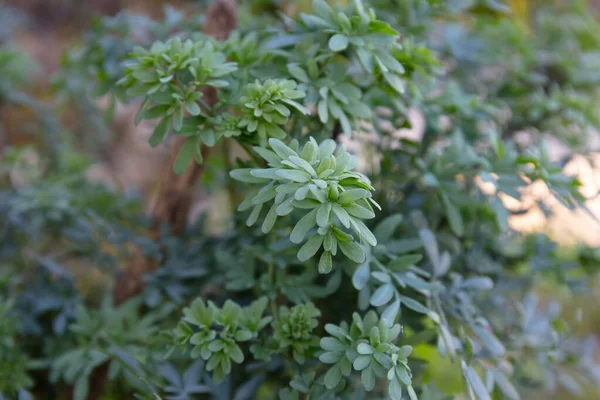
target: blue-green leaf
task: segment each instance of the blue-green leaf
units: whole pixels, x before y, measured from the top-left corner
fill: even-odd
[[[328,43],[330,50],[334,52],[337,52],[345,50],[348,46],[348,38],[346,35],[340,34],[334,34],[330,39]]]

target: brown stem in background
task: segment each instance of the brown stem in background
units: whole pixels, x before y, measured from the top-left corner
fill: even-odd
[[[203,164],[192,163],[182,174],[176,175],[171,168],[178,153],[186,138],[176,137],[170,156],[169,167],[164,169],[164,174],[159,178],[158,187],[154,193],[151,201],[149,215],[153,226],[149,235],[156,240],[159,235],[160,225],[167,224],[172,234],[177,235],[184,230],[192,203],[193,191],[195,184],[202,175],[204,169]],[[153,270],[157,266],[139,252],[125,269],[116,284],[114,294],[115,303],[119,304],[140,293],[143,287],[143,275]],[[207,11],[204,33],[223,41],[235,28],[237,21],[237,9],[235,0],[216,0]],[[216,89],[209,87],[204,90],[204,100],[210,106],[217,104],[217,94]],[[204,161],[208,155],[208,147],[202,147]]]
[[[158,182],[157,188],[152,197],[150,206],[149,215],[153,225],[148,235],[155,240],[159,237],[161,225],[166,224],[174,235],[180,234],[185,228],[192,203],[194,187],[204,171],[203,165],[192,162],[182,174],[176,175],[171,168],[178,153],[186,138],[177,137],[170,154],[170,160]],[[157,267],[157,263],[145,257],[139,249],[133,256],[131,260],[125,267],[115,285],[113,296],[116,306],[141,293],[144,286],[143,276]],[[225,40],[237,25],[237,6],[235,0],[215,0],[207,10],[206,21],[203,32],[220,40]],[[101,395],[106,383],[108,368],[101,366],[90,376],[90,392],[87,400],[97,400]],[[217,102],[217,93],[215,88],[205,88],[203,100],[210,106],[214,106]],[[205,145],[202,149],[204,161],[208,155],[208,149]]]

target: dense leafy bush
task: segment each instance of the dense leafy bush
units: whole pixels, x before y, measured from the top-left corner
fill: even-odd
[[[584,293],[591,288],[600,254],[583,246],[564,252],[546,235],[525,235],[511,228],[510,217],[536,207],[550,217],[552,202],[588,212],[579,179],[562,172],[574,155],[591,161],[590,130],[600,128],[596,113],[600,28],[583,1],[544,2],[519,15],[501,0],[425,0],[327,2],[318,0],[279,12],[283,2],[248,1],[217,0],[207,13],[190,19],[170,8],[161,22],[126,13],[98,21],[79,47],[67,52],[54,82],[57,111],[33,98],[27,84],[31,62],[10,44],[0,47],[0,106],[10,110],[33,109],[35,140],[31,146],[1,148],[0,184],[0,399],[26,398],[123,399],[336,399],[377,398],[442,400],[462,395],[475,400],[532,398],[564,387],[572,396],[595,397],[600,386],[600,367],[594,359],[595,340],[576,333],[577,316],[561,313],[560,296],[545,297],[548,288],[557,293]],[[111,149],[101,132],[110,132],[115,113],[125,102],[136,105],[135,123],[150,122],[149,145],[169,147],[172,155],[154,195],[157,199],[145,214],[143,197],[93,184],[85,174],[97,154]],[[190,215],[189,195],[200,178],[211,191],[222,186],[234,205],[223,234]],[[507,205],[523,198],[532,183],[546,186],[549,194],[517,208]],[[66,109],[78,116],[78,128],[60,127],[56,116]],[[567,148],[562,159],[550,156],[547,146],[549,138]],[[415,109],[425,123],[415,125]]]

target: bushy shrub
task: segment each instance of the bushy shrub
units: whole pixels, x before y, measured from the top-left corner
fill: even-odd
[[[136,124],[147,119],[154,127],[148,144],[169,147],[172,155],[157,190],[167,204],[144,214],[142,199],[89,182],[85,174],[95,155],[72,139],[68,128],[58,128],[52,110],[29,97],[24,58],[11,46],[0,47],[0,105],[33,108],[41,140],[31,148],[3,148],[0,180],[0,398],[147,399],[446,399],[461,395],[477,400],[531,398],[560,387],[588,399],[598,394],[600,367],[594,359],[595,340],[574,333],[578,318],[560,313],[560,296],[544,297],[545,287],[561,293],[586,292],[591,286],[600,254],[582,246],[566,253],[546,235],[526,235],[511,228],[510,216],[526,213],[530,203],[550,215],[552,202],[588,212],[579,179],[562,172],[573,156],[590,159],[589,133],[600,126],[596,111],[600,28],[583,1],[556,1],[528,7],[522,16],[501,0],[472,1],[416,0],[293,3],[256,1],[240,2],[217,0],[205,15],[188,18],[170,8],[161,22],[126,13],[99,20],[81,46],[67,53],[54,83],[58,105],[72,107],[89,130],[87,139],[101,147],[97,124],[108,130],[116,109],[126,102],[137,105]],[[209,188],[223,187],[234,207],[224,233],[216,234],[203,219],[189,220],[189,195],[200,178]],[[514,209],[507,201],[520,199],[533,183],[548,187],[548,196]],[[567,146],[563,159],[551,158],[546,145],[548,137]],[[414,110],[423,118],[423,126],[414,123]],[[239,18],[234,32],[228,23]]]

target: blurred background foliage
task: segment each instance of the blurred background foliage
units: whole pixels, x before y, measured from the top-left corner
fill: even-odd
[[[93,382],[76,378],[106,364],[112,379],[104,399],[121,399],[146,390],[157,391],[150,376],[159,376],[173,399],[202,398],[204,392],[225,400],[231,391],[203,374],[199,363],[176,358],[164,363],[158,351],[147,351],[149,337],[161,341],[153,324],[180,310],[197,296],[221,298],[224,290],[240,293],[252,286],[271,290],[273,282],[254,273],[255,262],[294,264],[294,249],[248,240],[247,231],[228,234],[237,199],[232,197],[227,171],[239,149],[222,146],[206,160],[201,190],[194,192],[190,228],[177,240],[164,228],[152,239],[146,233],[151,224],[146,214],[158,175],[168,162],[168,151],[146,145],[153,128],[150,122],[134,126],[135,107],[125,103],[123,90],[115,84],[125,74],[122,62],[137,44],[146,47],[179,31],[200,32],[208,1],[112,0],[7,0],[0,7],[0,388],[27,388],[39,398],[60,398],[78,391],[94,391]],[[425,158],[418,180],[403,165],[420,148],[413,143],[432,141],[445,126],[459,126],[465,135],[505,112],[503,132],[513,133],[517,144],[541,143],[542,152],[526,160],[548,184],[531,186],[519,200],[503,198],[511,216],[497,217],[506,232],[487,243],[467,243],[459,261],[478,271],[532,271],[514,290],[520,295],[533,288],[517,311],[501,299],[488,299],[485,312],[491,323],[506,324],[494,315],[511,313],[527,334],[514,340],[555,343],[553,335],[571,333],[575,339],[546,356],[572,361],[564,370],[531,368],[526,358],[514,363],[525,381],[537,382],[542,374],[547,388],[533,383],[524,398],[599,398],[600,371],[595,343],[600,335],[598,268],[600,264],[600,204],[595,198],[600,187],[597,88],[600,83],[600,25],[597,12],[600,2],[562,0],[371,0],[378,16],[401,31],[405,69],[414,75],[405,83],[412,100],[394,104],[393,142],[402,143],[403,151],[383,153],[376,187],[390,187],[400,198],[381,197],[383,205],[403,201],[409,210],[454,203],[468,214],[473,201],[444,193],[438,185],[452,178],[443,157],[473,156],[458,139],[438,157]],[[426,383],[421,399],[447,399],[464,390],[460,369],[426,340],[414,346],[414,357],[428,362],[416,367]],[[144,277],[145,287],[140,297],[119,306],[104,300],[119,268],[139,250],[162,267]],[[310,1],[249,0],[239,1],[239,24],[244,32],[271,25],[280,12],[293,16],[311,9]],[[340,286],[341,272],[322,277],[315,273],[296,274],[281,290],[293,304],[326,297]],[[235,398],[273,399],[279,387],[268,379],[245,382]],[[460,246],[451,235],[466,228],[456,219],[436,239],[447,248]],[[368,142],[355,145],[365,163],[385,145]],[[267,245],[284,248],[275,259],[261,251]],[[579,176],[567,185],[557,177],[564,170]],[[426,189],[404,199],[402,188],[414,186]],[[375,118],[374,127],[379,132],[391,130]],[[139,366],[139,359],[157,368],[151,372]],[[141,303],[148,311],[142,319],[136,313]],[[509,338],[516,327],[501,326]],[[2,373],[7,364],[12,371],[8,380]],[[256,54],[248,42],[245,57]],[[244,249],[233,258],[228,248]],[[337,311],[350,319],[342,303]],[[280,366],[271,363],[267,375]],[[431,77],[443,76],[443,85]]]

